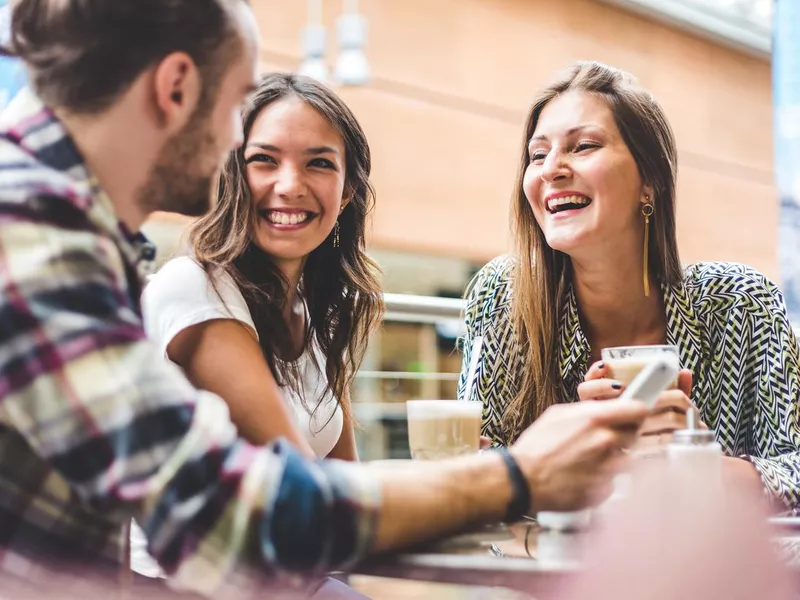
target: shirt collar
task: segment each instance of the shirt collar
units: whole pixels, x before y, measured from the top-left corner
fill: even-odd
[[[577,305],[577,301],[573,286],[569,285],[567,290],[561,322],[561,350],[559,363],[560,373],[562,381],[568,382],[576,377],[583,378],[591,355],[591,347],[582,330]]]
[[[662,286],[665,300],[667,321],[667,343],[678,347],[681,367],[688,369],[696,374],[701,360],[702,340],[701,323],[697,317],[690,293],[685,280],[674,286]]]
[[[674,286],[662,285],[667,321],[667,344],[678,346],[681,366],[695,372],[700,360],[702,347],[700,326],[686,285],[683,281]],[[567,291],[561,321],[561,346],[559,364],[560,374],[569,396],[573,390],[582,381],[589,366],[591,347],[582,330],[574,288],[570,285]]]

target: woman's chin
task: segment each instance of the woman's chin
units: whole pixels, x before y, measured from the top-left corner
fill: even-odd
[[[551,240],[547,239],[548,246],[554,250],[558,251],[571,256],[576,252],[580,252],[582,245],[580,241],[570,238],[557,237],[557,238]]]
[[[304,244],[300,245],[293,241],[266,240],[259,238],[254,240],[255,245],[266,254],[277,262],[281,262],[302,261],[317,247],[310,244]]]
[[[545,236],[548,246],[553,249],[571,256],[579,255],[588,249],[597,247],[598,238],[597,231],[592,229],[582,228],[584,229],[573,229],[569,231],[565,230],[548,232]]]

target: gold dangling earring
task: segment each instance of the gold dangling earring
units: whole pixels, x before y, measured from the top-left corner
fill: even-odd
[[[642,205],[642,213],[645,219],[644,239],[643,260],[643,274],[644,292],[646,297],[649,297],[650,293],[649,270],[649,240],[650,218],[654,213],[654,207],[648,194],[645,198],[647,202]]]
[[[334,235],[332,244],[334,248],[339,248],[340,243],[339,230],[340,228],[338,218],[337,220],[334,229]]]

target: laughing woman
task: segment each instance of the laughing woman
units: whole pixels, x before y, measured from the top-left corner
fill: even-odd
[[[675,221],[677,155],[671,128],[660,105],[626,73],[599,63],[580,63],[538,97],[528,114],[513,211],[516,243],[516,255],[493,260],[476,276],[467,298],[465,356],[458,396],[484,403],[483,433],[496,444],[509,444],[552,403],[617,397],[623,386],[611,379],[600,359],[601,348],[628,345],[670,344],[678,347],[683,368],[679,389],[664,392],[640,433],[642,445],[668,444],[672,431],[685,427],[687,409],[694,404],[725,450],[724,473],[728,482],[763,492],[780,508],[800,509],[800,433],[798,407],[800,372],[798,347],[779,288],[754,269],[734,263],[706,262],[683,268],[678,255]]]

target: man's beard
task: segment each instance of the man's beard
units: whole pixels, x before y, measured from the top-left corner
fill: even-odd
[[[209,131],[210,111],[198,109],[184,128],[177,134],[168,140],[159,154],[146,183],[139,193],[139,203],[148,213],[157,210],[177,213],[192,217],[202,216],[211,208],[211,190],[217,171],[203,172],[211,162],[212,154],[216,152],[216,145],[213,133]],[[221,161],[215,160],[215,165]]]

